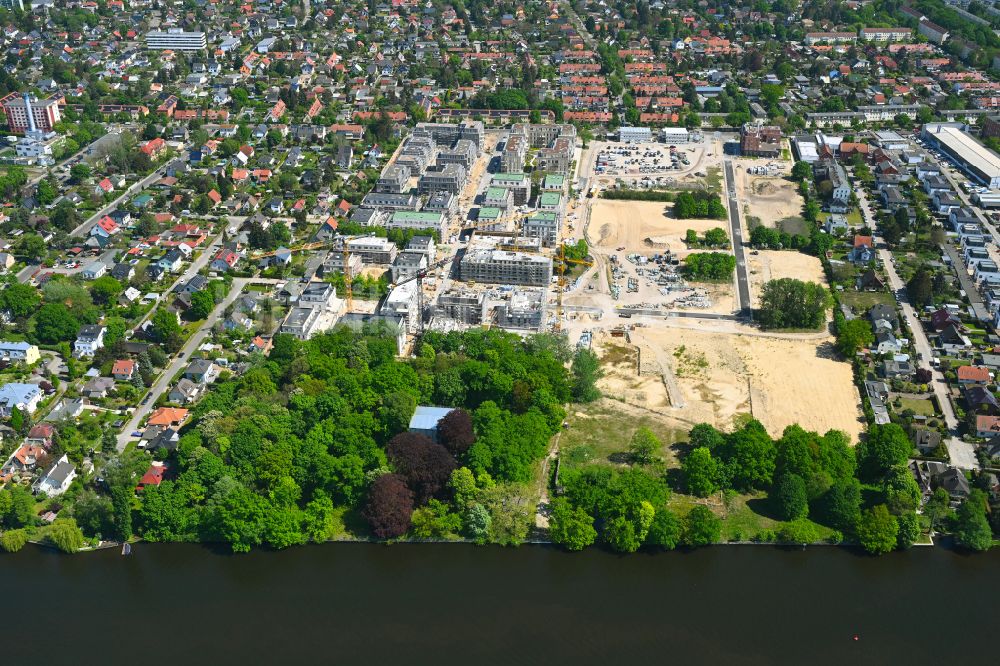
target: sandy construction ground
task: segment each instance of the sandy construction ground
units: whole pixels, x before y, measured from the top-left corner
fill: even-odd
[[[792,278],[826,285],[826,280],[820,260],[816,257],[793,251],[760,250],[757,254],[748,254],[748,266],[750,275],[752,304],[754,308],[760,307],[760,290],[765,283],[773,279]]]
[[[670,412],[670,403],[664,383],[659,375],[638,375],[638,353],[636,347],[622,338],[614,338],[602,333],[595,339],[594,350],[602,360],[602,368],[605,374],[597,384],[603,394],[626,403],[656,412]]]
[[[625,253],[650,253],[668,248],[682,257],[689,252],[683,240],[688,229],[693,229],[700,234],[715,227],[727,228],[726,221],[719,220],[675,219],[669,216],[673,203],[630,201],[600,200],[593,203],[589,234],[600,250],[613,251],[619,247],[626,247]]]
[[[795,183],[782,176],[765,176],[746,174],[747,166],[759,166],[766,163],[763,159],[756,161],[741,161],[734,164],[738,199],[742,207],[741,212],[745,216],[753,216],[759,218],[764,226],[775,227],[780,220],[801,215],[804,202]],[[775,159],[771,164],[782,164],[782,174],[790,173],[790,165]]]
[[[669,413],[682,422],[708,422],[725,429],[731,428],[736,415],[750,413],[764,424],[772,435],[778,436],[786,426],[797,423],[809,430],[824,432],[830,429],[842,429],[856,442],[862,428],[859,396],[852,380],[851,366],[835,358],[832,338],[828,336],[788,339],[747,334],[733,334],[707,330],[646,328],[642,334],[645,339],[661,346],[673,365],[672,370],[684,399],[684,406]],[[632,388],[621,386],[619,390],[635,392],[625,396],[627,402],[640,392],[639,386]]]

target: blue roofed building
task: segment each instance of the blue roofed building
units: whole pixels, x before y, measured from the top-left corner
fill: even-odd
[[[417,406],[409,424],[409,431],[425,435],[433,441],[437,442],[437,428],[438,424],[442,418],[451,412],[454,408],[443,407]]]
[[[0,417],[10,417],[15,408],[28,415],[33,414],[36,410],[43,396],[42,390],[37,384],[17,383],[9,383],[0,387]]]

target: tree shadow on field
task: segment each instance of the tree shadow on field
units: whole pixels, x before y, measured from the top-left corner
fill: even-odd
[[[747,508],[757,515],[777,521],[781,521],[784,519],[778,513],[770,498],[754,498],[746,501]]]
[[[834,343],[830,341],[824,341],[816,347],[816,357],[821,359],[832,360],[840,360],[840,355]]]
[[[686,489],[685,481],[683,471],[679,468],[674,467],[666,470],[665,473],[665,479],[669,487],[675,489]]]
[[[632,463],[632,457],[630,453],[626,451],[614,452],[607,456],[608,461],[614,464],[625,465]]]

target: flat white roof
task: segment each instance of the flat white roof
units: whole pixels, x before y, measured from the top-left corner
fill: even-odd
[[[964,160],[971,167],[989,179],[1000,178],[1000,157],[974,139],[968,134],[957,127],[941,124],[927,124],[925,128],[925,132],[939,142],[944,144]]]

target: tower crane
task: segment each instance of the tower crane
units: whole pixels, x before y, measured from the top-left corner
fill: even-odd
[[[343,271],[345,282],[345,296],[347,311],[353,310],[353,292],[352,283],[353,277],[351,273],[349,264],[350,252],[348,245],[349,241],[361,238],[373,237],[374,233],[344,236],[338,235],[324,241],[316,241],[291,247],[284,250],[291,253],[315,250],[320,248],[342,246]],[[274,256],[283,250],[251,253],[250,258],[256,260]]]
[[[417,290],[418,307],[417,318],[417,335],[423,334],[423,279],[432,271],[442,267],[448,264],[455,259],[457,255],[452,255],[446,258],[436,261],[424,268],[411,275],[389,284],[390,290],[411,282],[415,280],[418,281]]]
[[[569,258],[565,256],[565,246],[560,243],[558,257],[558,268],[559,277],[558,282],[557,305],[556,320],[553,329],[555,333],[561,332],[561,324],[563,316],[563,295],[566,285],[566,279],[565,275],[567,264],[576,264],[589,267],[594,265],[591,261]]]

